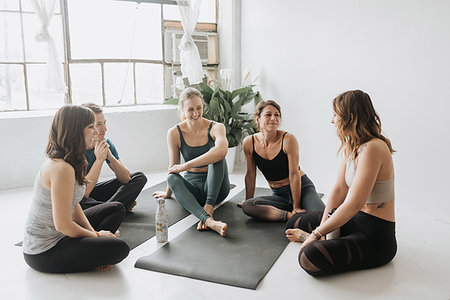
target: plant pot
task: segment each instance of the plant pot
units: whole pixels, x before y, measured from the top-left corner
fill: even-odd
[[[231,147],[233,148],[228,148],[228,152],[225,158],[227,163],[228,168],[228,172],[231,173],[233,172],[235,159],[236,153],[236,148],[238,147]]]

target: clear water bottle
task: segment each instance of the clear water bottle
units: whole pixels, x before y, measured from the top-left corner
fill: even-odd
[[[340,228],[338,228],[333,231],[327,234],[326,237],[327,240],[339,238],[340,236]],[[328,217],[332,217],[331,216],[336,210],[336,208],[333,208],[329,211],[328,216]]]
[[[155,219],[156,238],[158,243],[164,243],[168,241],[168,218],[167,211],[165,207],[165,199],[161,197],[157,199],[157,207]]]

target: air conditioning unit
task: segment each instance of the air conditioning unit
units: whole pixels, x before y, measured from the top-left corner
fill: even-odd
[[[213,32],[194,32],[192,35],[193,40],[199,51],[200,57],[203,64],[219,64],[218,47],[218,42],[217,33]],[[164,46],[165,54],[164,59],[166,63],[171,64],[180,64],[180,52],[179,45],[181,41],[184,31],[166,29],[164,33]]]
[[[189,86],[189,82],[188,82],[187,78],[182,78],[181,70],[179,66],[165,66],[164,71],[165,81],[164,86],[165,99],[172,98],[178,98],[182,90],[179,88],[183,87],[177,87],[177,83],[182,82],[185,86]],[[204,72],[205,70],[207,76],[203,77],[203,83],[210,85],[218,78],[218,67],[213,66],[209,67],[204,67]]]

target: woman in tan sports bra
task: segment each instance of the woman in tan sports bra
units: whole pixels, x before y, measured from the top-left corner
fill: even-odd
[[[299,262],[302,268],[313,276],[328,275],[353,270],[377,267],[385,264],[392,260],[397,250],[395,231],[394,200],[394,169],[392,159],[393,149],[389,140],[381,134],[381,121],[373,106],[369,95],[359,90],[344,92],[333,100],[333,118],[331,122],[336,126],[338,136],[341,141],[340,151],[344,154],[344,159],[339,169],[337,180],[328,200],[324,211],[300,213],[293,216],[287,224],[286,236],[290,241],[303,242],[299,255]],[[340,227],[340,235],[336,239],[324,240],[325,236]]]

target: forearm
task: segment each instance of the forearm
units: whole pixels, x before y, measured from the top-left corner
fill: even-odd
[[[73,221],[80,226],[90,231],[95,231],[94,229],[87,218],[80,205],[78,204],[77,204],[74,209],[73,216]]]
[[[302,189],[301,178],[299,172],[294,173],[296,174],[290,174],[289,179],[291,191],[293,202],[293,208],[296,209],[300,209],[301,197],[301,187]]]
[[[254,197],[255,187],[255,181],[256,177],[253,175],[246,174],[245,177],[245,188],[246,194],[245,198],[246,200]]]
[[[214,147],[209,150],[209,151],[202,155],[194,159],[187,162],[186,163],[187,168],[198,167],[208,165],[214,163],[215,163],[221,160],[225,157],[227,153],[227,149],[222,147]]]
[[[96,160],[92,166],[88,173],[85,177],[86,179],[86,189],[84,197],[87,198],[90,194],[94,188],[97,182],[100,175],[101,170],[103,162],[103,161]]]
[[[321,224],[325,222],[328,218],[328,213],[331,209],[340,207],[343,202],[344,201],[347,194],[346,190],[345,192],[335,188],[331,193],[329,198],[328,198],[324,212],[322,217]]]
[[[113,156],[109,159],[110,163],[110,166],[114,172],[118,180],[123,184],[124,184],[128,183],[131,179],[130,175],[130,171],[128,169],[122,162],[118,160]]]
[[[317,227],[318,231],[323,235],[325,235],[342,226],[348,222],[361,208],[356,206],[353,204],[345,203],[341,205],[336,210],[331,217],[327,218],[327,220]]]
[[[72,238],[91,237],[96,237],[98,236],[96,232],[93,228],[91,230],[89,229],[84,228],[75,222],[73,221],[69,221],[71,222],[65,225],[66,226],[56,228],[57,230],[63,234]]]

